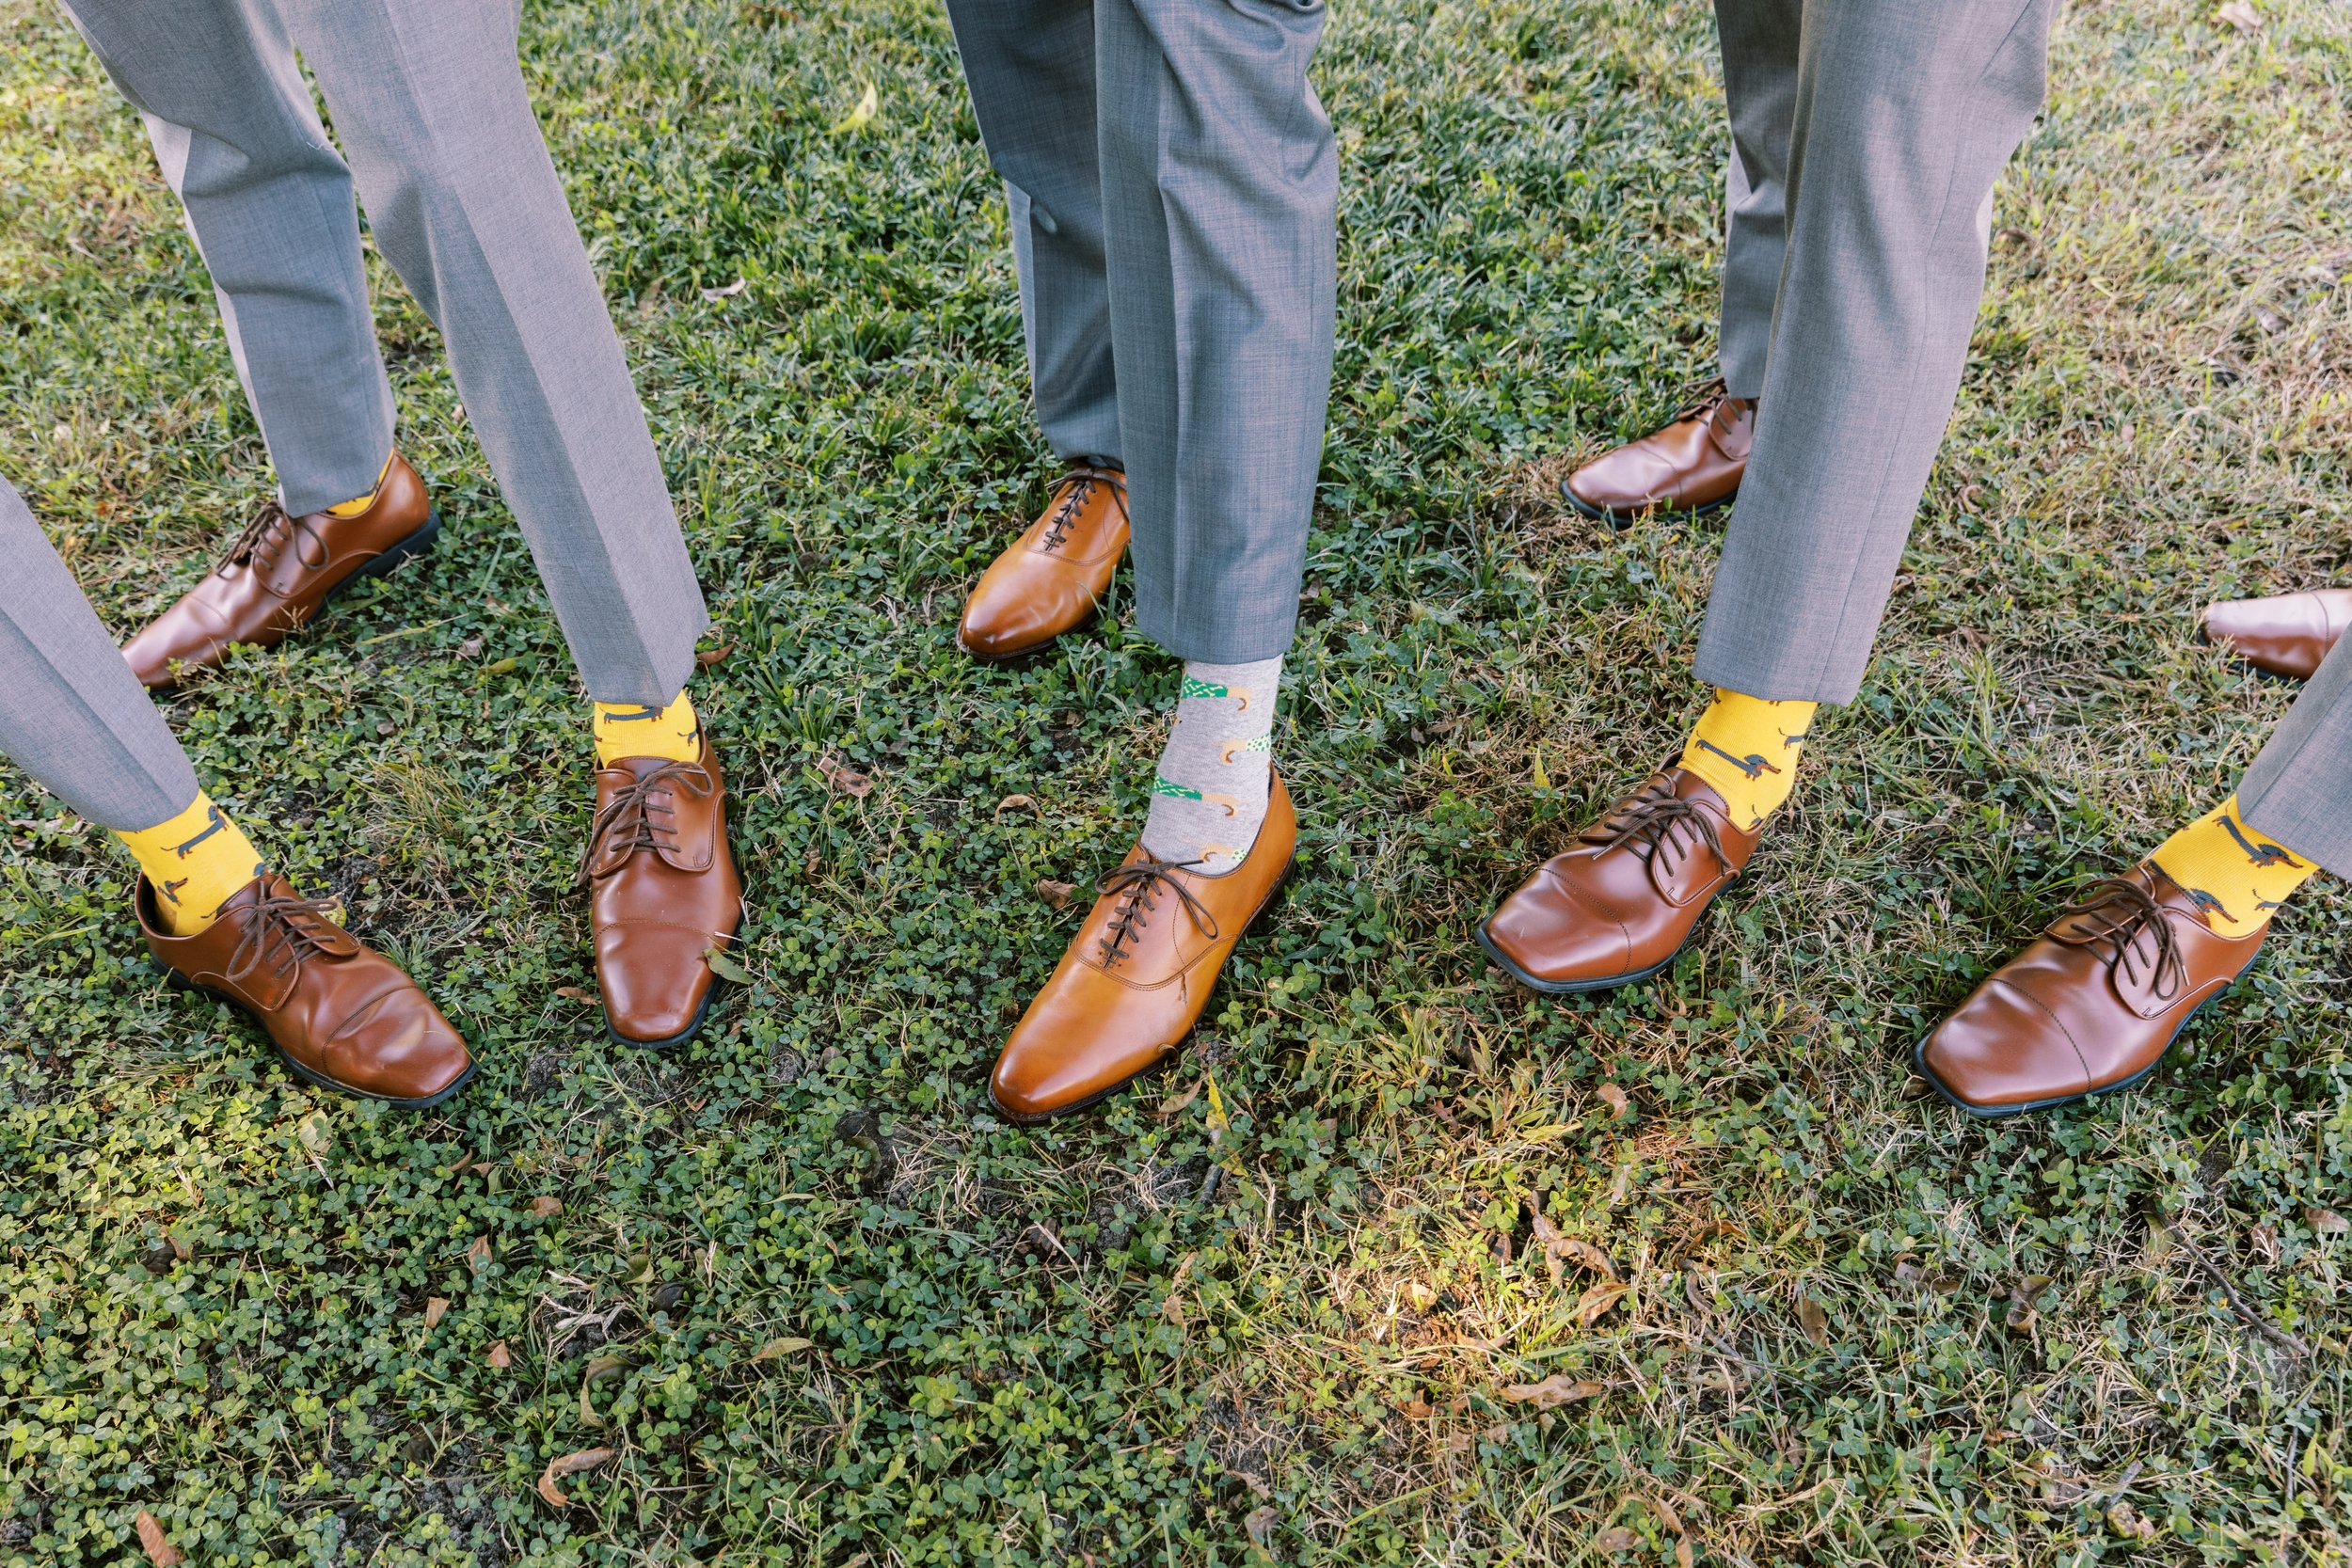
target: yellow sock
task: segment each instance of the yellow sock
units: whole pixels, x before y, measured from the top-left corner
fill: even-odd
[[[1679,764],[1706,781],[1725,800],[1732,821],[1752,831],[1785,801],[1793,787],[1802,746],[1818,704],[1801,701],[1767,701],[1719,688],[1712,703],[1695,725]]]
[[[698,718],[688,693],[682,692],[666,706],[658,709],[636,704],[595,704],[595,729],[599,767],[609,767],[624,757],[653,757],[693,762],[702,756],[701,731]]]
[[[364,495],[334,505],[326,509],[326,515],[340,518],[346,518],[360,515],[373,505],[387,477],[392,461],[392,456],[388,455],[373,487]]]
[[[2188,894],[2217,935],[2243,937],[2263,929],[2279,905],[2318,869],[2312,863],[2244,824],[2234,793],[2213,811],[2175,833],[2147,858]]]
[[[209,926],[228,899],[264,870],[257,851],[244,833],[205,794],[199,793],[191,806],[152,829],[117,834],[135,858],[158,895],[157,903],[169,934],[186,937]]]

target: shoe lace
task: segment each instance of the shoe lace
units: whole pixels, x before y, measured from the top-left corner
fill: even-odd
[[[1163,888],[1174,891],[1198,930],[1212,942],[1220,937],[1219,925],[1202,901],[1173,872],[1199,864],[1200,861],[1169,862],[1149,859],[1120,865],[1102,880],[1101,893],[1120,898],[1101,946],[1103,967],[1109,970],[1122,958],[1129,941],[1138,934],[1154,905],[1155,896]]]
[[[1693,400],[1675,414],[1669,423],[1679,423],[1686,420],[1704,420],[1728,398],[1727,384],[1720,377],[1701,387]]]
[[[1630,844],[1655,857],[1663,857],[1662,869],[1670,876],[1686,851],[1678,847],[1671,831],[1678,824],[1687,824],[1696,832],[1726,874],[1734,869],[1724,847],[1712,817],[1689,800],[1676,794],[1667,784],[1655,783],[1615,806],[1594,831],[1590,840],[1603,851]]]
[[[585,886],[596,877],[615,871],[636,852],[675,847],[676,831],[675,789],[680,786],[695,798],[708,798],[717,786],[701,764],[672,760],[663,763],[627,784],[600,809],[592,822],[576,885]]]
[[[2076,945],[2110,942],[2109,968],[2134,986],[2145,979],[2157,1000],[2169,1001],[2187,986],[2188,976],[2177,932],[2166,917],[2165,906],[2137,882],[2127,878],[2104,878],[2087,885],[2052,923],[2055,928],[2079,920],[2091,927],[2074,934],[2059,935],[2057,940]],[[2152,961],[2143,956],[2137,939],[2142,930],[2149,934],[2155,951]]]
[[[292,517],[279,502],[272,500],[246,524],[216,568],[222,572],[234,565],[249,565],[265,574],[291,542],[304,566],[315,569],[326,564],[329,554],[326,542],[308,517]]]
[[[1049,552],[1059,548],[1098,485],[1107,484],[1122,520],[1127,518],[1123,477],[1115,470],[1089,466],[1073,467],[1057,481],[1049,499],[1050,511],[1041,546]]]
[[[267,961],[277,974],[297,972],[304,958],[325,948],[311,923],[329,924],[339,906],[334,899],[310,899],[289,892],[267,892],[252,901],[228,910],[226,917],[238,921],[241,935],[223,976],[232,984],[242,983]]]

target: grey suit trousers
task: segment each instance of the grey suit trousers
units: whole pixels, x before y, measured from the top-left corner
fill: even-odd
[[[1008,195],[1035,400],[1047,440],[1065,460],[1092,455],[1120,462],[1128,472],[1137,626],[1185,659],[1239,663],[1283,655],[1292,640],[1328,397],[1335,314],[1337,168],[1332,129],[1306,76],[1324,22],[1323,0],[946,0],[982,136]]]
[[[0,751],[78,814],[116,832],[138,832],[167,820],[196,800],[199,784],[184,754],[14,487],[0,483]]]
[[[685,686],[707,615],[645,420],[596,278],[528,102],[516,57],[517,0],[66,0],[72,17],[127,98],[141,110],[215,283],[235,360],[281,479],[283,504],[299,515],[368,492],[392,442],[392,400],[373,334],[354,202],[354,176],[378,246],[441,330],[466,411],[525,535],[591,696],[605,702],[667,703]],[[295,44],[323,87],[349,166],[327,141],[294,58]]]
[[[1695,664],[1700,679],[1756,697],[1845,703],[1855,695],[1927,479],[1952,409],[1983,285],[1993,184],[2043,102],[2047,38],[2056,0],[1716,0],[1732,132],[1721,346],[1724,377],[1733,395],[1761,398],[1755,441],[1716,578]],[[2237,795],[2249,824],[2343,876],[2352,870],[2352,641],[2335,651],[2245,775]]]

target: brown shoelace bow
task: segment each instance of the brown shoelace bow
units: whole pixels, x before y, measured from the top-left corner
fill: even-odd
[[[1127,942],[1137,933],[1152,908],[1155,895],[1162,887],[1174,890],[1199,930],[1213,942],[1220,936],[1218,924],[1200,898],[1172,873],[1200,863],[1197,861],[1176,863],[1151,859],[1120,865],[1101,882],[1101,892],[1106,895],[1124,895],[1124,901],[1114,913],[1109,930],[1102,942],[1102,963],[1106,970],[1117,963]]]
[[[1704,420],[1728,399],[1727,384],[1720,377],[1702,388],[1694,400],[1677,411],[1668,422],[1677,423],[1690,420]]]
[[[1065,541],[1069,530],[1098,483],[1107,483],[1123,520],[1126,515],[1122,475],[1114,470],[1089,466],[1071,469],[1057,482],[1050,501],[1053,507],[1041,546],[1048,551],[1058,549]]]
[[[675,834],[675,807],[668,798],[672,787],[682,787],[698,798],[708,798],[717,786],[700,763],[667,761],[627,784],[598,812],[591,827],[576,885],[585,886],[596,877],[612,873],[639,850],[656,850],[669,847]]]
[[[226,916],[240,922],[240,939],[223,976],[232,984],[241,984],[267,960],[275,974],[294,974],[310,953],[326,950],[328,940],[314,927],[318,925],[333,926],[327,916],[341,908],[335,899],[308,899],[291,893],[265,893],[257,899],[228,911]]]
[[[1663,869],[1670,875],[1686,850],[1677,847],[1671,831],[1677,822],[1691,825],[1727,874],[1733,870],[1712,818],[1690,800],[1675,794],[1664,784],[1654,784],[1618,805],[1595,830],[1597,847],[1604,851],[1629,844],[1646,847],[1652,856],[1665,856]]]
[[[314,570],[324,566],[328,559],[327,546],[309,519],[291,516],[277,500],[266,504],[244,528],[215,570],[224,571],[234,565],[249,565],[265,574],[291,541],[303,565]]]
[[[2141,966],[2150,961],[2142,954],[2137,938],[2145,929],[2155,950],[2148,980],[2151,991],[2158,1000],[2169,1001],[2185,988],[2188,978],[2177,934],[2165,915],[2164,906],[2139,884],[2125,878],[2105,878],[2087,885],[2074,902],[2061,911],[2052,926],[2061,927],[2074,920],[2098,923],[2095,928],[2081,935],[2057,935],[2057,940],[2071,945],[2089,945],[2103,941],[2112,943],[2109,966],[2135,986],[2142,980]]]

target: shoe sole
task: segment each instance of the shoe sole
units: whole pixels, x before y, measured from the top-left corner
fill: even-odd
[[[2012,1106],[1987,1107],[1963,1100],[1945,1085],[1926,1064],[1925,1050],[1934,1032],[1917,1041],[1914,1048],[1915,1071],[1945,1101],[1979,1120],[1998,1120],[2090,1101],[2136,1088],[2158,1071],[2192,1022],[2208,1006],[2229,992],[2249,973],[2256,959],[2252,957],[2228,984],[2219,988],[2188,1010],[2178,1022],[2160,1052],[2146,1067],[2113,1084],[2080,1093],[2025,1102]]]
[[[1037,1126],[1087,1110],[1122,1091],[1173,1061],[1198,1024],[1198,1014],[1192,1025],[1158,1057],[1136,1072],[1070,1104],[1037,1114],[1015,1113],[1001,1104],[991,1086],[987,1098],[999,1116],[1018,1126]],[[1244,923],[1234,945],[1237,949],[1241,937],[1284,895],[1297,869],[1295,854]],[[1205,1000],[1200,1013],[1205,1014],[1208,1006]],[[1221,963],[1218,979],[1223,978]]]
[[[401,1109],[424,1110],[438,1106],[468,1085],[479,1072],[480,1063],[469,1054],[467,1069],[447,1085],[428,1097],[405,1098],[381,1094],[339,1082],[302,1064],[271,1036],[270,1042],[284,1066],[303,1082],[342,1095],[386,1103]],[[242,1001],[218,989],[199,984],[175,971],[154,964],[151,958],[151,966],[159,969],[168,989],[183,992],[200,994],[225,1004],[250,1020],[253,1015]]]
[[[1661,504],[1646,507],[1635,512],[1619,512],[1593,505],[1576,495],[1564,479],[1559,487],[1562,498],[1575,511],[1589,518],[1622,526],[1635,521],[1645,515],[1697,517],[1719,511],[1732,504],[1737,493],[1694,507],[1671,507]]]
[[[1655,964],[1640,970],[1608,977],[1569,981],[1550,981],[1532,974],[1505,954],[1488,933],[1488,921],[1483,921],[1473,929],[1476,940],[1491,960],[1516,981],[1533,990],[1549,995],[1584,994],[1636,984],[1651,979],[1670,968],[1697,939],[1697,920],[1691,930],[1674,951]],[[1709,898],[1709,906],[1740,879],[1737,874],[1725,881]]]
[[[1004,652],[991,653],[975,649],[965,641],[960,631],[955,638],[955,644],[960,651],[978,662],[993,665],[1010,664],[1026,659],[1052,649],[1068,633],[1057,633],[1037,643]]]

